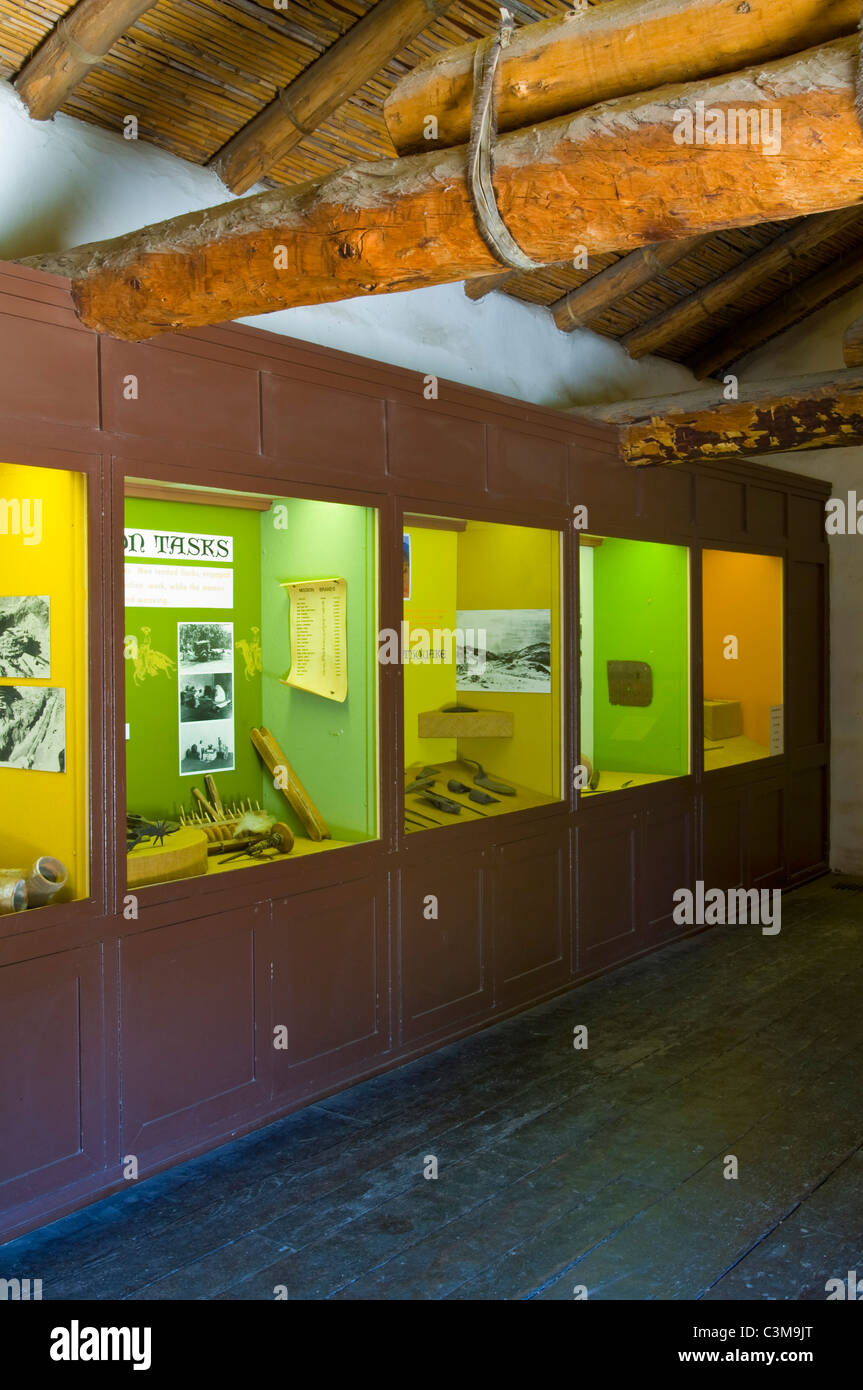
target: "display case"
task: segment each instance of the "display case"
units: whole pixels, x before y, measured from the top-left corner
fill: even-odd
[[[783,563],[780,556],[711,549],[702,552],[704,715],[704,765],[706,771],[779,755],[784,747],[783,670]]]
[[[586,797],[686,775],[690,769],[689,704],[689,550],[683,546],[584,534],[579,536],[580,636],[580,793]]]
[[[561,797],[561,540],[559,531],[466,518],[405,514],[403,538],[403,620],[400,641],[404,678],[405,824],[407,833],[482,820],[554,802]]]
[[[0,462],[0,916],[60,903],[89,897],[88,655],[87,480],[81,473]]]
[[[127,480],[124,535],[126,712],[127,880],[129,888],[301,856],[373,839],[377,834],[377,627],[376,512],[372,508],[314,500],[166,487],[143,480]]]

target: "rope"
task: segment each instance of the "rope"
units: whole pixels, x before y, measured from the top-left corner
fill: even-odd
[[[508,45],[513,29],[512,15],[502,7],[500,28],[497,34],[481,41],[475,52],[473,75],[473,99],[467,173],[469,191],[477,229],[484,243],[501,264],[511,269],[528,270],[541,268],[542,264],[534,261],[527,256],[512,236],[501,217],[493,184],[492,148],[496,133],[494,92],[496,75],[502,48]]]

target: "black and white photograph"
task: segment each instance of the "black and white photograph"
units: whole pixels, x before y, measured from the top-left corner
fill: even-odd
[[[182,672],[180,683],[180,723],[198,723],[214,720],[231,720],[233,713],[233,673],[226,671],[194,675]]]
[[[551,622],[549,609],[518,610],[458,610],[457,629],[464,634],[465,642],[457,668],[457,691],[478,690],[506,693],[551,693]]]
[[[39,686],[0,686],[0,766],[47,772],[65,772],[65,689]]]
[[[233,669],[233,622],[179,622],[178,627],[178,642],[179,664],[182,686],[184,674],[192,675]]]
[[[195,775],[233,770],[234,766],[234,741],[233,722],[214,720],[210,722],[180,726],[180,772],[184,775]]]
[[[0,596],[0,677],[16,679],[46,679],[50,677],[50,598],[46,596]]]

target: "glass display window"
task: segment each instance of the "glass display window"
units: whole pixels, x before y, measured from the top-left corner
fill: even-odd
[[[580,623],[580,792],[587,797],[686,775],[690,769],[689,708],[690,670],[689,639],[689,552],[682,546],[580,534],[579,541]]]
[[[476,821],[558,801],[561,795],[561,542],[559,531],[474,520],[409,514],[403,520],[403,622],[399,641],[404,680],[405,828],[408,833]]]
[[[704,704],[704,764],[706,772],[783,753],[783,563],[781,557],[720,550],[704,550],[702,557]]]
[[[189,489],[129,480],[126,489],[124,549],[125,593],[127,876],[128,888],[226,871],[333,849],[377,838],[377,768],[377,514],[373,508],[315,500]]]
[[[74,471],[0,463],[0,916],[89,897],[88,577],[87,477]]]

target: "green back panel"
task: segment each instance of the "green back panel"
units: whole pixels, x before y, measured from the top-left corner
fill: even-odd
[[[174,817],[180,804],[192,808],[192,786],[203,788],[203,777],[179,774],[179,689],[177,667],[177,623],[189,621],[229,621],[234,623],[234,679],[235,771],[215,773],[222,798],[261,798],[261,764],[248,739],[247,729],[261,722],[261,678],[244,679],[244,662],[235,644],[251,638],[253,627],[261,626],[260,539],[260,514],[256,511],[169,501],[129,498],[126,502],[126,527],[233,536],[234,606],[232,610],[140,608],[126,609],[126,634],[143,642],[142,627],[149,626],[151,648],[174,662],[174,666],[136,683],[134,661],[126,660],[126,719],[131,734],[127,742],[127,805],[130,813]],[[203,562],[170,560],[150,562],[199,565]],[[224,561],[206,567],[226,567]]]
[[[594,579],[594,712],[594,760],[600,769],[682,775],[688,772],[688,553],[685,547],[607,538],[593,551]],[[609,700],[607,661],[644,661],[653,668],[653,700],[648,707],[613,706]]]

